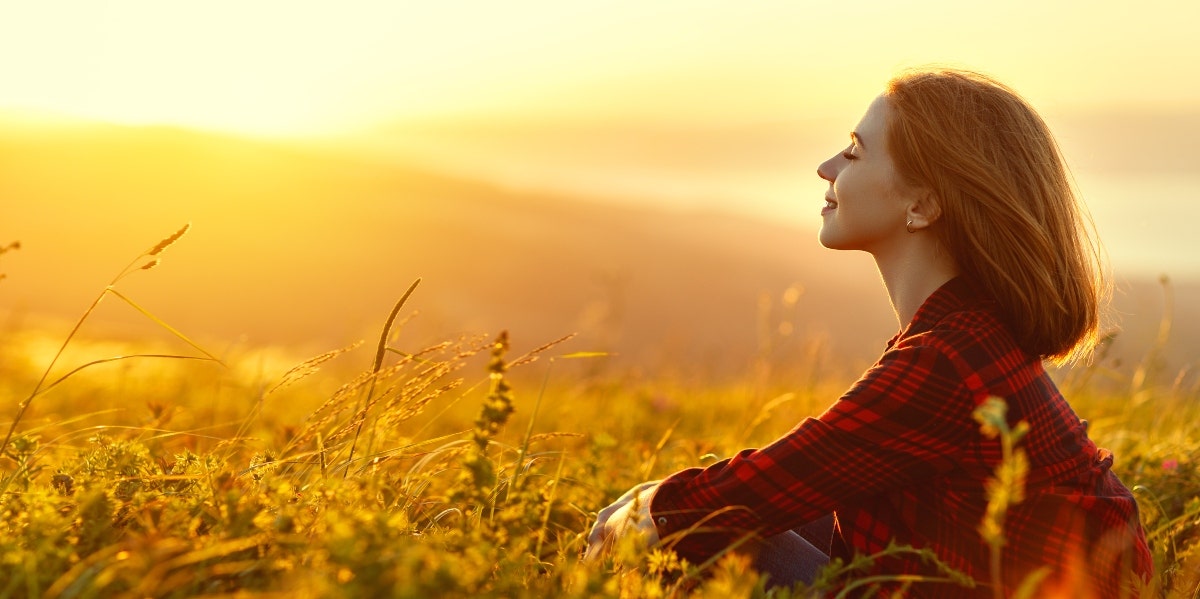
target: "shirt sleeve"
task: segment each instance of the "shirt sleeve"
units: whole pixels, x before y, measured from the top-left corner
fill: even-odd
[[[953,468],[954,456],[978,430],[972,418],[974,394],[943,350],[927,345],[893,348],[820,417],[808,419],[765,448],[744,450],[733,457],[704,468],[692,468],[674,474],[658,485],[650,510],[662,542],[696,564],[747,535],[769,537],[829,513],[844,502],[909,485]]]

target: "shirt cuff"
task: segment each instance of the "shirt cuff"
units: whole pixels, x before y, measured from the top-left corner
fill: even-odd
[[[687,506],[680,492],[693,477],[702,472],[702,468],[690,468],[676,473],[664,480],[657,486],[649,504],[649,515],[662,545],[674,551],[689,562],[700,563],[732,542],[732,535],[706,530],[701,522],[709,515],[708,511]]]

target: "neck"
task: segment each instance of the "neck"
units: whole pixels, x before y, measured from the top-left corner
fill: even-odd
[[[958,271],[954,261],[938,249],[928,233],[918,232],[919,237],[888,253],[878,252],[872,253],[890,298],[892,306],[901,329],[907,327],[920,307],[933,292],[957,275]]]

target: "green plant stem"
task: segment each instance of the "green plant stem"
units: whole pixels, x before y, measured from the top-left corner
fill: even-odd
[[[372,375],[365,401],[359,411],[370,409],[374,391],[376,386],[378,374],[382,367],[383,359],[386,353],[392,326],[397,315],[421,281],[421,279],[417,277],[394,306],[386,321],[381,334],[372,368]],[[357,425],[346,462],[346,467],[343,473],[343,479],[347,476],[352,465],[355,451],[362,428],[366,421],[367,413],[362,413],[361,419]],[[372,426],[372,437],[368,445],[368,453],[370,453],[373,442],[374,426]]]
[[[530,417],[521,447],[520,447],[514,467],[513,477],[509,487],[509,495],[513,491],[519,491],[519,484],[522,467],[524,459],[527,454],[529,445],[536,419],[548,382],[551,370],[554,364],[554,358],[550,358],[544,378],[533,408]]]
[[[112,287],[109,287],[106,291],[118,297],[152,321],[192,347],[203,354],[209,359],[225,367],[225,364],[218,358],[204,349],[185,335],[138,304]]]
[[[126,302],[147,317],[196,349],[212,360],[224,365],[220,360],[193,342],[181,333],[113,288],[120,280],[137,270],[133,267],[144,258],[156,256],[180,238],[191,227],[190,222],[172,235],[132,259],[110,282],[97,296],[76,322],[46,368],[29,396],[19,404],[18,411],[0,445],[0,456],[4,453],[16,430],[31,404],[33,399],[89,365],[107,362],[112,360],[100,360],[76,369],[61,377],[48,387],[44,387],[50,373],[86,320],[95,310],[108,293],[112,293]]]
[[[546,530],[548,526],[555,498],[557,494],[559,484],[562,479],[563,466],[566,460],[565,451],[560,457],[558,466],[553,483],[546,501],[546,506],[542,518],[540,530],[537,539],[534,556],[539,560],[541,559],[543,543],[546,536]]]
[[[16,429],[26,412],[33,399],[42,392],[42,388],[52,370],[70,342],[80,329],[83,323],[97,307],[111,288],[111,285],[101,292],[74,325],[70,332],[55,354],[33,390],[27,398],[22,401],[4,439],[0,444],[0,456],[4,453]]]
[[[948,577],[929,577],[918,575],[880,575],[878,576],[871,576],[857,579],[852,582],[847,584],[836,596],[837,599],[841,599],[848,596],[848,594],[855,589],[868,585],[886,582],[890,582],[911,583],[915,582],[924,583],[946,583],[959,584],[959,581]]]

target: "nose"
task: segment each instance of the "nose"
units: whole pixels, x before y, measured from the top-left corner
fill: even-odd
[[[818,166],[817,175],[822,179],[832,183],[835,179],[837,175],[837,170],[836,165],[838,156],[834,156],[825,161]]]

